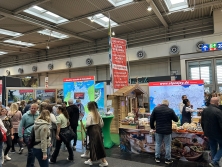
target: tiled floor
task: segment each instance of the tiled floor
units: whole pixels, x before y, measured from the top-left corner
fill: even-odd
[[[154,160],[154,155],[150,154],[142,154],[138,155],[134,154],[128,154],[121,152],[118,146],[116,146],[111,149],[106,150],[107,154],[107,158],[110,167],[126,167],[124,166],[131,167],[153,167],[166,166],[163,162],[157,165]],[[66,158],[68,155],[67,151],[61,151],[56,164],[53,164],[49,166],[51,167],[58,167],[62,166],[67,167],[85,167],[88,165],[84,165],[84,159],[81,159],[80,156],[83,151],[80,141],[78,147],[77,145],[77,150],[75,153],[75,161],[76,162],[72,163],[66,161]],[[9,161],[4,164],[3,167],[25,167],[26,165],[27,152],[25,148],[24,154],[20,155],[15,153],[16,154],[9,154],[9,155],[12,159],[12,161]],[[208,165],[207,163],[197,162],[186,162],[175,160],[174,159],[174,163],[170,165],[167,166],[171,167],[207,167]],[[94,167],[98,166],[98,162],[91,166]],[[39,167],[38,163],[36,160],[35,167]]]

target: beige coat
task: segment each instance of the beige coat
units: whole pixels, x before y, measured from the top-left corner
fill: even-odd
[[[35,142],[37,142],[41,141],[42,142],[34,146],[34,148],[41,149],[43,153],[43,155],[47,155],[47,149],[50,145],[50,141],[51,141],[50,137],[50,133],[49,126],[50,128],[50,123],[46,121],[41,119],[37,119],[35,122],[34,126],[35,134]]]

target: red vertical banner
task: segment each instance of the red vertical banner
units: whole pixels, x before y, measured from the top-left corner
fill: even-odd
[[[112,67],[113,85],[114,89],[119,89],[125,86],[128,86],[128,74],[127,65],[126,48],[126,40],[115,38],[111,38],[112,57]]]

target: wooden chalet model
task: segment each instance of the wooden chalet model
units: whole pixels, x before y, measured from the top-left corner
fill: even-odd
[[[120,122],[126,117],[127,117],[129,112],[135,113],[136,112],[137,112],[139,108],[138,103],[138,99],[141,98],[143,99],[143,94],[145,94],[145,93],[139,85],[138,82],[136,85],[132,85],[124,87],[115,92],[114,94],[109,96],[108,99],[108,100],[112,100],[112,106],[114,109],[114,114],[115,116],[111,124],[111,133],[117,133],[119,132]],[[142,107],[144,106],[139,106]]]

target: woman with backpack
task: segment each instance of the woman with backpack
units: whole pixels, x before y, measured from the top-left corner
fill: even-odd
[[[48,158],[49,154],[50,140],[50,132],[49,128],[51,123],[50,116],[50,114],[48,110],[42,110],[39,117],[36,120],[34,124],[34,132],[35,136],[31,136],[34,137],[33,149],[33,153],[34,155],[37,159],[39,163],[40,167],[48,167],[49,165]]]
[[[69,128],[68,126],[70,125],[69,121],[69,117],[68,113],[64,107],[60,106],[57,108],[57,112],[58,116],[56,117],[57,121],[57,125],[56,140],[56,147],[50,159],[49,158],[49,163],[56,163],[56,160],[58,156],[62,142],[65,144],[69,154],[69,157],[66,159],[69,161],[73,161],[74,159],[73,151],[71,147],[71,139],[70,141],[66,141],[64,137],[63,138],[63,134],[69,130]]]
[[[24,149],[23,148],[22,143],[19,139],[18,133],[18,129],[20,122],[22,118],[22,114],[21,111],[18,110],[18,105],[16,103],[12,103],[10,108],[10,112],[9,110],[8,115],[11,119],[12,124],[13,126],[14,138],[12,142],[12,146],[11,153],[15,153],[15,146],[13,146],[17,143],[18,143],[20,148],[18,153],[21,154],[22,154],[22,153]]]
[[[7,116],[6,113],[7,115],[7,111],[4,107],[3,109],[1,109],[0,115],[0,119],[1,119],[4,125],[7,130],[6,137],[7,135],[7,140],[6,142],[7,146],[4,152],[4,160],[10,161],[11,159],[8,155],[8,153],[10,149],[12,146],[12,141],[14,138],[13,125],[11,121],[10,117]]]

